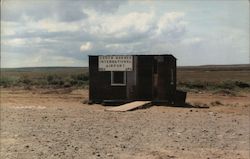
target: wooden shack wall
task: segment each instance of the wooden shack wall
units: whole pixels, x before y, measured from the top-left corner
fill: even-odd
[[[139,55],[138,57],[137,70],[137,83],[136,87],[137,93],[136,99],[139,100],[163,100],[171,102],[175,101],[174,100],[176,89],[176,60],[173,56],[165,55]],[[158,78],[154,80],[154,69],[158,69],[156,71]],[[157,91],[155,92],[153,84],[156,82],[157,84]],[[157,58],[159,58],[164,59],[158,61]],[[155,61],[157,66],[154,65]]]
[[[137,100],[151,100],[153,96],[152,93],[153,75],[152,77],[153,69],[153,64],[154,56],[143,55],[139,55],[138,57],[137,68],[137,82],[136,88],[137,96]]]
[[[89,100],[93,102],[98,103],[103,102],[101,101],[105,100],[126,99],[126,86],[111,86],[111,72],[103,71],[98,71],[98,56],[89,56],[89,78],[90,76],[89,83]]]
[[[159,83],[164,83],[161,85],[159,85],[159,91],[164,92],[162,97],[159,98],[159,100],[166,100],[170,102],[171,104],[174,100],[174,99],[176,91],[176,59],[169,56],[165,56],[164,58],[164,62],[162,63],[158,63],[159,66],[158,67],[159,71],[158,69],[159,79],[158,77]]]
[[[121,100],[130,99],[134,98],[134,100],[166,100],[170,102],[174,101],[176,90],[176,60],[173,56],[165,55],[134,55],[134,59],[136,56],[136,62],[134,66],[134,71],[127,74],[128,86],[111,86],[111,72],[98,71],[98,56],[89,56],[89,100],[95,103],[99,103],[105,100]],[[157,67],[158,79],[157,83],[158,83],[157,91],[161,94],[155,99],[153,87],[154,80],[153,76],[155,57],[164,57],[164,62],[157,63]],[[130,77],[132,79],[136,78],[136,82],[129,82]],[[171,81],[171,75],[173,75],[173,81]],[[170,72],[172,68],[173,73]],[[132,85],[132,91],[130,90]]]

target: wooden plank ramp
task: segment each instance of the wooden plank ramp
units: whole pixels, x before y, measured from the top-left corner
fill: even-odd
[[[122,112],[132,110],[146,105],[151,103],[151,101],[135,101],[133,102],[132,102],[118,106],[106,109],[106,111],[113,111]]]

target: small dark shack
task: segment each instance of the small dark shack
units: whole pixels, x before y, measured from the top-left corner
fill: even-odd
[[[174,104],[176,97],[176,58],[171,55],[163,54],[165,55],[103,55],[89,56],[89,99],[90,103],[102,103],[106,101],[127,101],[146,100],[171,103]]]

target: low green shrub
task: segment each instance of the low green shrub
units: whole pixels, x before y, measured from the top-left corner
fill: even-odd
[[[29,85],[33,83],[32,79],[31,79],[26,76],[22,76],[18,79],[18,83],[26,85]]]
[[[15,82],[16,81],[12,78],[8,77],[1,77],[0,80],[0,86],[7,87],[8,87],[14,84]]]
[[[250,84],[245,82],[239,81],[235,81],[235,85],[239,87],[240,88],[250,88]]]
[[[71,75],[71,77],[73,80],[80,81],[88,81],[89,79],[89,78],[88,74],[82,74],[84,73],[81,74]]]
[[[63,86],[64,84],[65,83],[63,78],[57,75],[48,75],[47,77],[47,81],[49,85],[58,85]]]
[[[234,88],[238,86],[235,85],[235,82],[231,81],[225,81],[221,82],[218,84],[217,85],[218,88],[222,89],[226,89],[231,90],[236,89]]]
[[[179,89],[187,91],[188,90],[216,90],[220,89],[233,90],[241,89],[250,88],[250,84],[246,82],[238,81],[233,81],[229,80],[227,81],[217,82],[213,82],[195,81],[191,81],[179,82],[178,81],[177,86]]]

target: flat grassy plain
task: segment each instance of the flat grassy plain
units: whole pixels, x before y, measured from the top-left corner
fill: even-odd
[[[235,90],[239,90],[243,89],[245,90],[250,88],[250,63],[245,65],[218,65],[196,66],[182,66],[177,68],[177,85],[179,89],[187,91],[198,90],[213,90],[220,89]],[[5,68],[1,69],[1,76],[0,85],[3,87],[11,87],[15,86],[28,87],[32,86],[36,87],[55,88],[71,87],[75,87],[80,88],[88,86],[88,67],[30,67],[28,68]]]
[[[246,65],[217,65],[197,66],[188,66],[178,67],[177,72],[177,80],[180,82],[196,81],[211,82],[218,82],[231,80],[238,81],[246,82],[250,82],[250,64],[246,64]]]
[[[177,72],[177,87],[182,90],[188,91],[197,90],[218,90],[239,91],[245,90],[249,91],[250,85],[250,66],[249,64],[247,65],[216,65],[200,66],[182,67],[178,67]]]
[[[79,87],[83,87],[87,85],[88,85],[88,68],[84,67],[29,67],[25,68],[5,68],[1,69],[1,77],[0,84],[2,87],[23,86],[50,87],[73,87],[71,86]]]
[[[228,93],[232,93],[232,91],[249,91],[250,85],[250,64],[245,64],[247,65],[216,65],[200,66],[196,66],[178,67],[177,74],[177,88],[186,91],[199,91],[203,90],[214,91],[218,91],[216,90],[222,91],[226,90]]]

